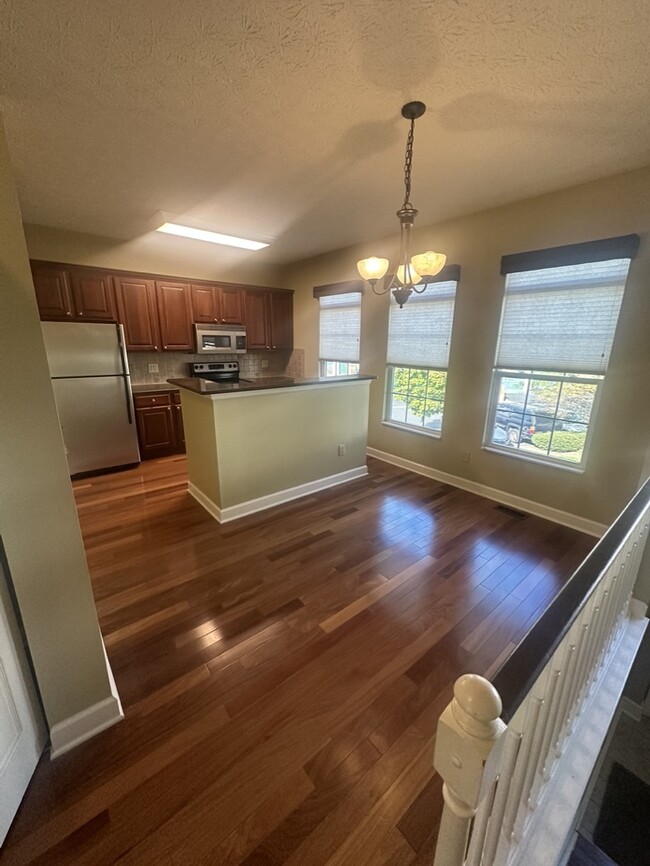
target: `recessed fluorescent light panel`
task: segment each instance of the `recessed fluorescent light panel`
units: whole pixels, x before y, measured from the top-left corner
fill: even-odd
[[[210,231],[168,222],[166,222],[160,226],[156,230],[161,232],[218,244],[231,246],[244,249],[256,251],[269,246],[269,244]]]

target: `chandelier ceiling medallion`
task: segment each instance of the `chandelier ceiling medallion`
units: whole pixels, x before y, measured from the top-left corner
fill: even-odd
[[[400,222],[400,248],[398,262],[391,280],[379,290],[376,284],[386,275],[389,265],[389,259],[372,256],[357,263],[358,270],[362,278],[370,284],[375,294],[382,295],[391,290],[401,309],[413,292],[420,293],[425,291],[431,281],[426,279],[436,276],[446,264],[446,255],[430,251],[412,256],[410,252],[410,233],[418,212],[410,202],[411,182],[415,120],[425,114],[426,108],[425,103],[414,101],[403,105],[401,112],[403,117],[410,121],[410,128],[407,138],[404,172],[405,195],[402,207],[396,212]]]

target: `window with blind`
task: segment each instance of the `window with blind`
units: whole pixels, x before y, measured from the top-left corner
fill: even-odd
[[[484,445],[529,459],[580,469],[585,467],[589,440],[593,431],[599,392],[607,370],[630,263],[638,247],[638,235],[504,257],[501,273],[507,276]]]
[[[326,376],[353,375],[359,372],[360,317],[361,311],[361,293],[356,291],[324,295],[319,296],[320,313],[319,318],[320,344],[319,354],[321,375]]]
[[[390,302],[387,359],[387,386],[384,423],[439,437],[442,429],[448,362],[459,268],[452,265],[441,272],[441,279],[431,285],[421,294],[413,293],[402,310],[392,297]]]

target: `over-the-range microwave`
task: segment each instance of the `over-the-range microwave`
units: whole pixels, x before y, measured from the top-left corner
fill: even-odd
[[[204,325],[196,324],[195,329],[196,354],[234,354],[245,353],[247,348],[246,341],[246,331],[244,327],[234,326],[227,327],[212,325]]]

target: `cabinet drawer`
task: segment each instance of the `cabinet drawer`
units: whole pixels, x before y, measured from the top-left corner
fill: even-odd
[[[171,394],[160,394],[148,395],[136,394],[134,397],[135,408],[144,408],[162,406],[167,406],[171,405]]]
[[[181,399],[180,392],[173,392],[171,396],[172,396],[172,402],[176,405],[180,405],[181,403]]]

